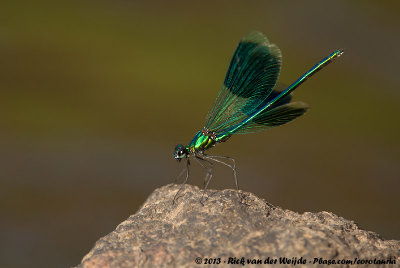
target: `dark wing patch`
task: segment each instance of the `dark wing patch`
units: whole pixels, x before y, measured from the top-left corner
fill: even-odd
[[[287,123],[302,115],[307,111],[309,107],[306,103],[300,102],[295,102],[291,103],[287,103],[271,109],[262,112],[256,116],[250,121],[237,130],[232,134],[242,134],[263,131],[269,128],[279,126]]]
[[[278,47],[269,43],[268,39],[260,32],[252,32],[241,39],[236,49],[232,58],[222,87],[212,108],[209,112],[206,119],[205,128],[216,133],[222,133],[227,129],[243,121],[248,115],[255,112],[270,94],[275,85],[280,72],[281,60],[281,54]]]

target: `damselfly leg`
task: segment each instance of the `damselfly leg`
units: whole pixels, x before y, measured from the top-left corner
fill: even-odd
[[[175,180],[175,181],[182,175],[185,170],[186,170],[186,175],[185,179],[181,185],[178,191],[175,195],[173,199],[173,204],[175,204],[176,199],[178,195],[181,191],[183,187],[186,183],[189,177],[189,168],[190,162],[189,158],[186,158],[186,168],[181,171],[181,172]]]
[[[234,158],[228,156],[210,155],[203,155],[204,158],[207,159],[220,163],[232,169],[234,177],[236,189],[237,191],[238,197],[242,202],[243,197],[240,195],[239,190],[237,175],[236,166],[236,162]],[[232,161],[232,163],[231,165],[223,161],[217,159],[215,158],[223,159],[227,159],[231,161]]]
[[[207,172],[203,183],[203,193],[201,197],[200,202],[203,206],[204,205],[203,202],[204,195],[209,183],[210,182],[213,175],[212,173],[214,164],[208,160],[207,160],[202,157],[204,155],[198,156],[200,155],[195,155],[195,158],[196,160],[206,171]],[[206,166],[205,164],[202,163],[205,163],[209,165],[210,166]]]

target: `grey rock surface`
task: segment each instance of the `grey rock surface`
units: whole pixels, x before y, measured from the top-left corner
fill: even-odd
[[[360,229],[354,222],[335,215],[329,212],[306,213],[300,214],[274,206],[250,193],[242,193],[243,199],[239,199],[236,190],[206,190],[204,205],[199,202],[203,191],[194,186],[185,185],[174,205],[172,201],[180,185],[170,184],[155,190],[139,210],[118,226],[114,231],[97,241],[95,245],[77,267],[202,267],[207,258],[211,258],[214,267],[241,266],[242,256],[245,266],[256,267],[266,267],[265,260],[276,262],[278,267],[294,266],[291,264],[279,264],[286,258],[295,262],[298,267],[300,261],[311,267],[326,267],[328,262],[345,260],[358,261],[390,260],[393,264],[379,265],[386,267],[400,267],[400,241],[382,239],[378,234]],[[247,260],[261,260],[262,265],[250,265]],[[332,267],[357,267],[353,265],[341,264]],[[379,267],[374,263],[361,266],[363,267]],[[195,262],[200,256],[202,265]],[[234,260],[240,264],[231,264]],[[314,263],[316,257],[318,262]]]

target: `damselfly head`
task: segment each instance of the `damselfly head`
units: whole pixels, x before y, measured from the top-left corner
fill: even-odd
[[[180,145],[176,145],[174,153],[174,158],[180,162],[182,158],[186,157],[188,152],[187,151],[187,150],[183,145],[179,144]]]

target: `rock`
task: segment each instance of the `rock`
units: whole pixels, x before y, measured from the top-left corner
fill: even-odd
[[[279,264],[286,260],[296,264],[305,263],[313,267],[324,267],[333,260],[345,260],[362,263],[366,261],[372,263],[364,266],[378,267],[372,262],[381,261],[392,263],[392,267],[400,264],[400,241],[382,239],[378,234],[360,229],[354,222],[335,215],[329,212],[305,213],[301,214],[276,207],[250,193],[242,193],[242,201],[235,190],[206,190],[203,206],[200,202],[203,191],[197,187],[189,185],[184,186],[175,204],[171,202],[180,186],[171,184],[155,190],[140,209],[117,227],[115,231],[98,240],[93,248],[83,259],[80,267],[201,267],[195,262],[210,262],[223,267],[229,264],[241,263],[243,257],[244,264],[248,266],[247,261],[275,262]],[[282,267],[294,265],[286,263]],[[345,267],[350,265],[340,264]]]

